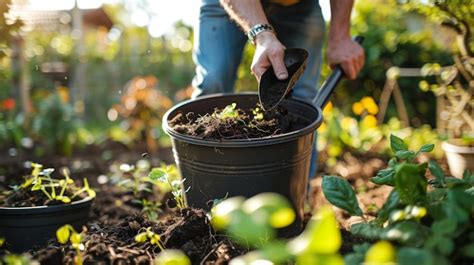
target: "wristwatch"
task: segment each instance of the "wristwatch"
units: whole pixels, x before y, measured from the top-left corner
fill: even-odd
[[[271,25],[267,24],[256,24],[248,31],[247,35],[250,42],[254,45],[256,44],[256,36],[261,33],[267,31],[273,32],[275,35],[276,33],[274,29]]]

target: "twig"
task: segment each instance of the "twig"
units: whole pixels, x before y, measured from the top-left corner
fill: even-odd
[[[222,242],[221,242],[216,245],[218,246],[216,246],[212,249],[211,250],[211,251],[207,253],[205,257],[201,260],[200,265],[203,265],[204,263],[209,257],[211,255],[221,246]]]

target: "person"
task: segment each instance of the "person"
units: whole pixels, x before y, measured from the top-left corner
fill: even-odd
[[[251,67],[252,72],[258,81],[267,69],[272,66],[277,77],[281,80],[288,78],[288,73],[283,61],[285,47],[295,47],[307,49],[309,55],[306,70],[293,89],[292,96],[304,99],[312,99],[316,96],[322,60],[322,48],[325,32],[325,25],[320,6],[317,0],[201,0],[199,22],[195,29],[195,39],[193,56],[196,66],[196,74],[193,80],[193,97],[201,96],[216,93],[229,93],[233,92],[238,67],[240,63],[245,45],[248,39],[256,46]],[[364,53],[362,47],[350,37],[350,17],[353,5],[353,0],[331,0],[331,17],[328,35],[327,62],[332,66],[340,64],[347,78],[354,80],[364,63]],[[316,169],[315,164],[316,148],[313,148],[310,177],[314,176]]]

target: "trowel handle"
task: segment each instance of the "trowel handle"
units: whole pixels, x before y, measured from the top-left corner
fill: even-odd
[[[344,73],[340,65],[336,65],[332,72],[323,84],[320,89],[318,94],[316,96],[313,101],[313,104],[317,107],[323,109],[337,85],[344,75]],[[360,36],[356,36],[355,38],[354,36],[354,41],[360,44],[364,41],[364,37]]]

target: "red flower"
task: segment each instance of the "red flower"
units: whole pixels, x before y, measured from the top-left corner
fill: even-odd
[[[6,110],[11,110],[15,108],[16,104],[15,100],[12,98],[7,98],[2,101],[2,108]]]

